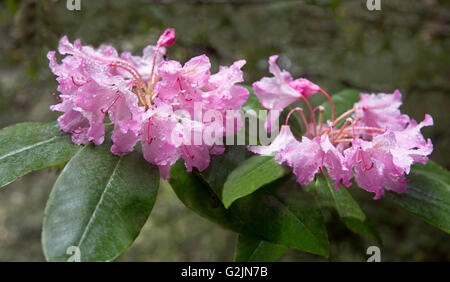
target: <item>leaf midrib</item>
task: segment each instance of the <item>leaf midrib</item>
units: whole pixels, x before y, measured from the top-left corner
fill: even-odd
[[[11,156],[18,154],[23,152],[34,148],[50,142],[59,138],[61,137],[59,136],[55,136],[53,137],[43,141],[38,142],[28,146],[24,147],[21,148],[5,154],[5,155],[0,156],[0,161]]]
[[[245,171],[243,174],[239,175],[239,179],[249,179],[249,177],[245,178],[245,176],[252,176],[256,173],[254,172],[261,167],[263,167],[266,163],[272,161],[270,160],[274,160],[272,158],[268,158],[262,162],[255,167],[254,169]],[[230,200],[225,203],[223,204],[225,204],[227,208],[236,200],[240,198],[241,197],[238,198],[232,194],[229,198]],[[236,184],[240,184],[243,182],[239,181],[233,183],[233,181],[229,181],[227,180],[224,185],[224,188],[230,185],[231,184],[235,184],[230,187],[235,187],[239,186]],[[256,188],[252,188],[253,191],[249,193],[240,193],[240,195],[244,196],[250,194],[263,186],[262,184],[260,187]],[[225,193],[221,196],[225,199]],[[254,187],[253,185],[249,185],[249,186]],[[226,191],[226,189],[223,190]]]
[[[363,218],[357,218],[353,216],[345,216],[341,214],[343,212],[340,207],[342,206],[338,205],[338,201],[335,194],[333,189],[334,189],[329,182],[327,177],[325,176],[324,178],[326,182],[328,190],[332,196],[333,201],[336,208],[340,217],[345,218],[353,218],[358,220],[363,221],[366,219],[366,215],[364,213],[361,209],[359,209],[361,212],[363,216]],[[343,189],[342,187],[341,189]]]
[[[252,261],[251,260],[255,255],[258,249],[262,246],[263,242],[263,240],[260,240],[260,241],[256,247],[254,249],[248,258],[248,261]]]
[[[111,174],[105,187],[93,212],[87,224],[86,225],[78,243],[77,246],[80,247],[83,242],[88,231],[92,223],[95,219],[96,213],[100,206],[103,201],[104,197],[107,192],[119,166],[120,160],[121,162],[122,158],[119,158]]]

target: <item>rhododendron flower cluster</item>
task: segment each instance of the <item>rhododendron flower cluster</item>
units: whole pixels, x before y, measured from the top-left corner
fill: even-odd
[[[347,187],[351,187],[351,179],[355,176],[356,183],[362,188],[375,194],[374,199],[379,199],[383,194],[385,189],[401,193],[405,192],[407,188],[407,181],[406,176],[410,171],[411,165],[418,162],[425,164],[433,150],[433,146],[430,139],[425,140],[420,131],[423,127],[433,125],[433,118],[427,114],[422,122],[418,123],[406,115],[401,113],[399,108],[402,103],[401,94],[398,90],[391,94],[360,94],[360,101],[355,103],[353,107],[338,117],[335,117],[333,102],[325,91],[313,83],[303,78],[293,80],[290,74],[286,71],[281,71],[276,64],[277,55],[269,58],[270,71],[274,76],[269,78],[265,77],[252,85],[255,93],[264,107],[271,110],[281,110],[298,100],[304,100],[311,114],[309,122],[303,110],[298,107],[293,109],[289,112],[285,123],[282,127],[279,134],[269,146],[249,146],[249,150],[255,153],[263,155],[275,155],[275,160],[280,164],[285,162],[292,168],[299,184],[306,185],[310,183],[318,172],[324,172],[324,166],[329,177],[335,181],[334,186],[338,189],[343,185]],[[316,93],[322,93],[328,98],[331,105],[332,117],[330,121],[324,122],[324,108],[320,106],[313,109],[307,98]],[[288,124],[289,117],[297,110],[300,114],[306,129],[305,135],[298,139],[293,135]],[[320,119],[317,123],[315,112],[319,111]]]
[[[49,52],[47,56],[50,62],[50,68],[57,77],[59,95],[54,94],[59,103],[50,108],[65,113],[58,118],[61,130],[72,133],[72,141],[77,144],[86,144],[91,141],[97,145],[103,144],[105,136],[105,117],[107,113],[113,125],[111,152],[119,156],[132,152],[136,144],[140,141],[144,157],[149,162],[158,166],[162,177],[167,179],[170,168],[179,158],[183,158],[189,172],[194,166],[202,172],[209,164],[211,154],[220,154],[224,152],[223,146],[213,144],[176,142],[179,140],[192,139],[196,132],[202,133],[210,125],[214,125],[214,138],[218,139],[227,134],[221,118],[227,110],[240,109],[248,96],[248,90],[235,84],[243,81],[243,74],[240,69],[245,64],[245,60],[237,61],[229,67],[221,67],[218,73],[211,75],[210,70],[211,65],[207,56],[203,55],[191,59],[183,65],[176,61],[165,61],[166,47],[174,43],[176,32],[172,29],[167,29],[159,38],[156,46],[146,46],[141,57],[125,52],[119,55],[114,47],[103,45],[96,49],[81,44],[80,39],[71,44],[66,36],[60,40],[58,51],[63,57],[61,65],[57,61],[55,51]],[[220,114],[216,117],[198,121],[193,118],[196,104],[201,106],[202,110],[213,109]],[[180,111],[187,114],[179,115]]]

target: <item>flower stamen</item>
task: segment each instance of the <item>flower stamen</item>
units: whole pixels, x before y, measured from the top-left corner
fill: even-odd
[[[288,113],[285,123],[285,125],[288,125],[288,122],[291,115],[296,111],[298,111],[299,112],[306,127],[307,135],[311,137],[309,125],[307,121],[306,117],[302,108],[301,107],[297,107],[293,109]]]
[[[370,167],[368,169],[367,167],[364,159],[362,147],[359,148],[359,153],[360,159],[361,160],[357,161],[361,163],[361,168],[364,172],[364,170],[367,171],[371,170],[374,166],[374,162],[372,162]]]
[[[60,102],[64,101],[55,93],[52,93],[53,97],[59,102]]]
[[[73,76],[71,76],[72,83],[76,86],[79,87],[83,86],[89,82],[90,81],[85,81],[84,83],[80,84],[76,82]]]
[[[331,107],[332,113],[332,121],[334,124],[335,120],[335,113],[334,104],[329,94],[326,92],[321,88],[319,91],[324,95],[325,95],[329,102]]]
[[[317,136],[317,124],[315,115],[311,105],[308,100],[307,98],[302,95],[301,94],[301,99],[304,101],[308,108],[310,112],[311,116],[311,122],[313,123],[314,129],[314,136]]]
[[[101,109],[101,112],[104,114],[106,114],[114,105],[120,97],[120,94],[117,95],[117,96],[109,107],[105,110]]]

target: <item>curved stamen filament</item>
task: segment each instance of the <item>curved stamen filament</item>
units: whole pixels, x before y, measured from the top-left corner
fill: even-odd
[[[368,169],[367,167],[364,159],[362,147],[359,148],[359,152],[360,160],[357,162],[361,162],[361,168],[364,172],[364,170],[368,171],[371,170],[374,166],[374,162],[372,162],[370,167]]]
[[[130,63],[126,61],[120,60],[115,62],[123,64],[125,65],[135,73],[142,82],[143,80],[143,78],[142,77],[136,68]]]
[[[343,139],[338,139],[333,142],[335,143],[346,143],[351,142],[354,140],[351,138],[341,138]]]
[[[319,135],[321,135],[322,131],[323,124],[324,120],[324,116],[325,108],[322,106],[318,106],[318,108],[320,112],[320,122],[319,131]]]
[[[355,129],[356,130],[365,130],[374,131],[382,133],[384,133],[387,131],[384,129],[375,127],[359,126],[353,126],[353,128],[348,128],[350,127],[345,128],[344,131],[347,131]]]
[[[338,117],[334,122],[335,125],[344,118],[350,114],[351,114],[360,109],[362,109],[365,107],[357,107],[353,108],[347,111]]]
[[[90,81],[85,81],[84,83],[80,84],[76,82],[73,76],[71,76],[72,83],[76,86],[79,87],[83,86],[89,82]]]
[[[101,112],[104,114],[106,114],[114,105],[120,97],[120,95],[117,95],[117,96],[109,107],[105,110],[101,109]]]
[[[317,134],[317,124],[315,115],[311,105],[309,102],[307,98],[302,95],[301,96],[302,100],[304,101],[308,108],[310,112],[311,116],[311,122],[313,123],[314,129],[314,136],[318,135]]]
[[[353,122],[352,121],[352,119],[350,118],[348,118],[343,125],[337,134],[335,138],[338,139],[340,138],[348,124],[349,123]],[[333,132],[330,133],[333,134]]]
[[[352,137],[355,141],[356,140],[355,129],[356,122],[357,124],[361,118],[362,117],[358,117],[352,122],[351,127],[352,133]]]
[[[150,89],[153,84],[154,86],[154,70],[156,62],[156,58],[161,46],[159,45],[161,44],[157,44],[153,57],[152,66],[150,76],[149,83],[149,87]]]
[[[131,69],[127,66],[122,65],[118,63],[112,63],[108,65],[110,66],[120,68],[126,71],[130,74],[131,74],[133,78],[137,83],[138,81],[139,86],[146,86],[142,84],[142,77],[138,74],[140,73],[136,73]]]
[[[366,132],[359,133],[353,134],[355,133],[346,132],[348,133],[345,133],[341,135],[336,139],[348,137],[353,137],[351,138],[358,136],[368,136],[373,137],[379,134],[373,133],[364,133]]]
[[[331,107],[332,113],[332,121],[334,124],[335,120],[335,113],[334,104],[329,94],[322,89],[318,90],[324,95],[325,95],[329,102]]]
[[[307,135],[311,136],[310,134],[310,130],[309,125],[305,116],[304,113],[303,109],[301,107],[297,107],[293,109],[288,113],[285,123],[285,125],[288,125],[288,122],[291,115],[296,111],[298,111],[299,112],[306,127]]]
[[[143,97],[145,96],[143,92],[142,93],[142,89],[137,85],[137,82],[135,82],[133,86],[133,89],[136,89],[136,92],[133,92],[136,96],[141,104],[145,106],[149,106],[151,105],[147,104]]]

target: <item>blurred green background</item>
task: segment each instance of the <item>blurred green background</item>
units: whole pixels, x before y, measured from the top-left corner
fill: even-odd
[[[267,57],[273,54],[280,54],[280,64],[294,75],[307,77],[332,93],[345,88],[356,88],[366,92],[392,92],[397,88],[402,91],[404,100],[403,111],[418,120],[422,120],[426,112],[434,116],[435,126],[424,130],[425,135],[432,138],[435,148],[431,159],[450,169],[450,0],[381,0],[383,11],[367,11],[366,0],[262,1],[127,1],[81,0],[82,11],[70,11],[66,9],[66,1],[1,0],[0,7],[0,128],[22,121],[53,121],[58,115],[49,110],[57,84],[49,69],[45,54],[56,48],[60,36],[67,34],[71,41],[80,38],[84,44],[96,46],[106,43],[116,46],[119,51],[130,51],[139,56],[144,46],[155,43],[160,33],[167,27],[175,27],[177,32],[176,44],[169,48],[169,57],[184,62],[193,56],[205,53],[211,58],[215,71],[220,64],[229,65],[235,60],[244,58],[248,61],[244,69],[246,82],[250,83],[267,74]],[[200,217],[183,206],[166,183],[162,183],[158,199],[149,220],[132,248],[118,258],[121,261],[232,261],[236,235]],[[0,261],[44,261],[40,245],[40,235],[45,203],[58,171],[54,169],[29,174],[0,191]],[[450,261],[450,236],[410,215],[385,200],[373,201],[369,193],[357,190],[355,196],[380,230],[384,243],[382,247],[382,260],[397,261]],[[332,211],[326,211],[327,226],[331,243],[331,261],[364,261],[366,248],[376,243],[347,231]],[[282,261],[326,260],[291,249],[282,257]]]

